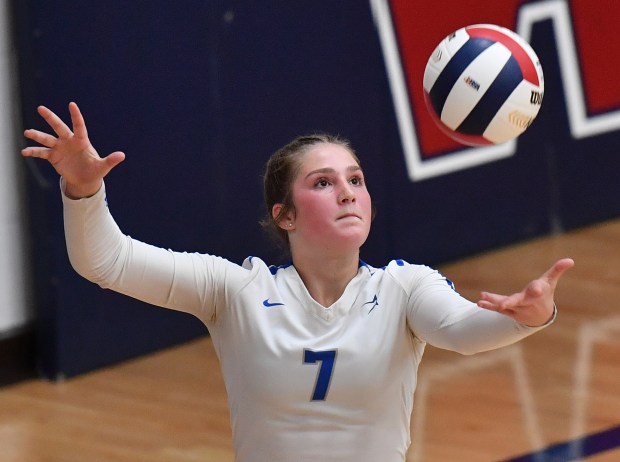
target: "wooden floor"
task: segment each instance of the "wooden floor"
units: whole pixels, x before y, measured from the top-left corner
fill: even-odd
[[[428,348],[420,370],[412,428],[412,446],[407,461],[494,461],[503,460],[620,425],[620,220],[554,237],[541,239],[440,267],[462,294],[475,299],[480,289],[498,292],[514,292],[560,257],[571,256],[577,264],[561,281],[557,293],[559,316],[555,325],[511,347],[467,357]],[[35,380],[0,389],[0,460],[4,462],[136,462],[233,461],[225,392],[210,340],[204,339],[58,384]],[[587,459],[598,462],[620,460],[620,441],[615,448]]]

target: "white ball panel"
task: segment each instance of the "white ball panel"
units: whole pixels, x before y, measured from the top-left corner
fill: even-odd
[[[510,57],[510,53],[503,45],[495,43],[471,62],[458,79],[447,97],[440,119],[449,127],[453,129],[459,126],[479,101],[489,88]]]
[[[423,86],[426,91],[430,91],[437,78],[454,55],[470,38],[464,29],[460,29],[460,30],[444,39],[440,43],[435,49],[428,60],[423,80]]]
[[[539,88],[526,81],[522,81],[515,89],[510,96],[498,111],[485,131],[483,136],[494,143],[502,143],[522,134],[531,124],[539,112],[540,104],[531,104],[531,93]]]

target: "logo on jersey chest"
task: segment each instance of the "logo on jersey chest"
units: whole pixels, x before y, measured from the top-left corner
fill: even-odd
[[[378,299],[376,293],[373,298],[369,301],[364,303],[362,306],[367,306],[369,307],[368,312],[369,315],[379,304]]]
[[[262,303],[265,308],[270,308],[278,306],[284,306],[284,303],[279,302],[275,301],[270,301],[270,299],[268,298],[264,300],[263,301]]]

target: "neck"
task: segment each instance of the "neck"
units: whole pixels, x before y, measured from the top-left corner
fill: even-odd
[[[328,259],[309,256],[293,255],[293,263],[303,282],[313,299],[325,307],[329,307],[340,298],[349,282],[354,278],[358,271],[359,263],[359,251],[344,257]]]

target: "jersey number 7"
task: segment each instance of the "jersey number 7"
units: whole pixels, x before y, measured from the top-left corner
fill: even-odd
[[[303,364],[315,364],[319,363],[319,367],[311,400],[314,401],[324,401],[326,398],[333,373],[333,371],[337,354],[337,350],[330,350],[316,351],[305,349],[304,350]]]

